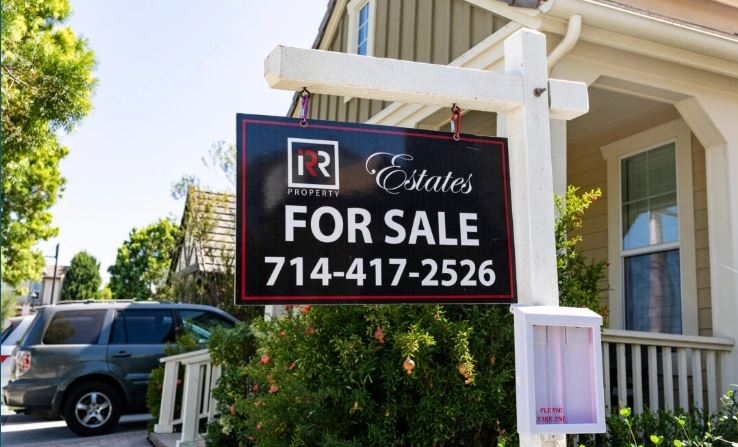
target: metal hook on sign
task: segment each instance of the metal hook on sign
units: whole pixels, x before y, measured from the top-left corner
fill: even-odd
[[[460,141],[461,125],[461,111],[459,107],[454,103],[451,109],[452,113],[450,120],[450,128],[453,135],[453,141]]]
[[[304,86],[300,94],[301,100],[300,127],[307,127],[308,125],[309,105],[311,93],[307,90]]]

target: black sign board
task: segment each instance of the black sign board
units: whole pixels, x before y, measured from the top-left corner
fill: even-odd
[[[451,133],[313,120],[303,128],[297,119],[241,114],[237,115],[237,209],[236,304],[377,303],[509,303],[516,302],[512,221],[510,203],[507,144],[506,139],[465,135],[455,142]]]

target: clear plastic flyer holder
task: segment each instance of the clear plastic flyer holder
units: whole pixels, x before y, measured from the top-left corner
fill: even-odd
[[[603,386],[601,339],[600,328],[602,324],[602,317],[588,309],[551,306],[528,306],[516,305],[511,308],[514,315],[517,418],[518,431],[522,433],[549,434],[605,433],[604,395]]]

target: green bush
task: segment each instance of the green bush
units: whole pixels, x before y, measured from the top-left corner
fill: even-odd
[[[602,292],[606,291],[607,262],[585,258],[579,246],[582,241],[580,230],[583,225],[583,214],[602,194],[599,188],[578,195],[578,187],[569,186],[565,197],[555,195],[554,202],[559,216],[555,221],[555,238],[557,253],[557,261],[558,283],[561,306],[589,308],[602,316],[606,327],[608,310],[602,300]]]
[[[630,408],[626,407],[607,418],[607,431],[604,435],[587,436],[580,441],[580,446],[606,446],[619,447],[624,446],[633,447],[652,446],[703,447],[724,445],[738,447],[738,404],[734,390],[728,390],[722,398],[722,409],[716,414],[695,410],[687,412],[682,410],[670,411],[663,410],[655,411],[645,411],[640,414],[633,414]]]
[[[291,311],[290,315],[275,321],[256,321],[251,332],[244,327],[227,344],[245,346],[256,340],[258,348],[248,363],[243,362],[229,349],[223,349],[225,339],[211,341],[213,361],[223,365],[225,373],[216,391],[222,417],[208,429],[208,445],[246,445],[257,439],[260,446],[317,445],[394,446],[417,445],[498,445],[511,437],[515,414],[512,332],[512,319],[508,309],[502,306],[424,306],[323,306]]]
[[[291,307],[287,316],[274,321],[255,320],[251,326],[241,325],[234,330],[218,332],[209,340],[212,362],[223,366],[223,374],[214,392],[221,416],[208,427],[206,439],[209,446],[337,446],[502,446],[516,443],[513,323],[508,307],[487,305],[449,306],[416,305],[346,306]],[[580,240],[574,233],[581,225],[581,214],[598,197],[599,191],[576,195],[576,188],[570,188],[565,202],[558,198],[560,216],[556,228],[562,305],[587,306],[601,312],[599,296],[605,274],[605,263],[586,262],[577,247]]]

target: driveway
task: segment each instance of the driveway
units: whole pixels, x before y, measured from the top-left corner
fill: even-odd
[[[117,427],[108,435],[89,437],[79,437],[68,429],[62,420],[50,421],[42,418],[20,414],[15,414],[2,407],[2,427],[0,431],[0,444],[4,447],[56,446],[73,447],[152,447],[147,438],[148,434],[147,423],[152,417],[147,414],[123,416]]]

